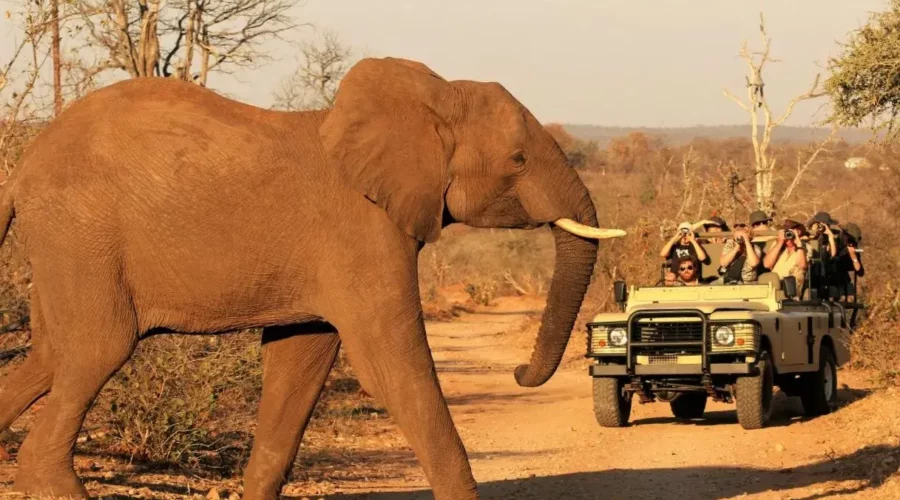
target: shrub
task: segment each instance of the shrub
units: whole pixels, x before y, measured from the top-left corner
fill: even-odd
[[[260,336],[250,333],[211,337],[175,335],[150,338],[140,343],[134,356],[112,379],[103,393],[101,406],[109,410],[105,420],[114,443],[114,450],[140,460],[189,467],[203,463],[215,462],[227,472],[241,464],[248,454],[252,437],[245,430],[246,422],[253,419],[261,388]]]

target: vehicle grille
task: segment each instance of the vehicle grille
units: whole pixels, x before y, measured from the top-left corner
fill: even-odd
[[[639,322],[634,325],[632,332],[632,341],[649,343],[656,342],[699,342],[703,340],[703,323],[698,321],[694,322],[654,322],[643,323]]]
[[[678,356],[675,354],[665,354],[661,355],[651,355],[648,360],[650,365],[658,365],[673,364],[677,364],[678,360]]]

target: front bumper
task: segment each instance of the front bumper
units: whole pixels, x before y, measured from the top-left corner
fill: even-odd
[[[755,362],[755,348],[759,339],[753,338],[746,351],[721,352],[712,349],[709,336],[709,317],[698,309],[638,310],[628,317],[626,325],[628,341],[619,353],[604,355],[588,355],[598,360],[606,358],[608,364],[595,364],[590,367],[590,375],[595,376],[660,376],[755,375],[759,372]],[[640,319],[649,318],[653,326],[655,319],[663,326],[668,318],[685,320],[692,319],[689,323],[698,325],[699,331],[693,337],[675,333],[673,338],[657,338],[635,335]],[[591,352],[591,338],[589,333],[589,352]]]
[[[686,365],[672,364],[650,365],[634,365],[633,370],[633,375],[640,376],[663,376],[702,375],[706,373],[713,375],[746,375],[753,376],[759,373],[757,365],[746,363],[710,363],[705,373],[703,365]],[[604,365],[596,364],[589,367],[589,374],[594,377],[609,376],[630,376],[625,364],[614,364]]]

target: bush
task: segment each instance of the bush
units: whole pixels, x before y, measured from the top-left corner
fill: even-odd
[[[178,335],[156,337],[141,342],[134,356],[113,378],[103,392],[100,406],[109,410],[105,417],[116,451],[141,460],[188,467],[213,462],[229,472],[236,467],[240,467],[249,454],[251,435],[246,432],[246,423],[253,420],[261,388],[260,336],[250,333],[215,337],[202,337]]]

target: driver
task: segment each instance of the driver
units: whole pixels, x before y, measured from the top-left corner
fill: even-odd
[[[700,284],[699,277],[700,266],[698,261],[690,255],[686,255],[677,259],[675,268],[678,273],[670,271],[665,274],[665,282],[666,286],[672,286],[678,283],[690,286],[695,286]]]

